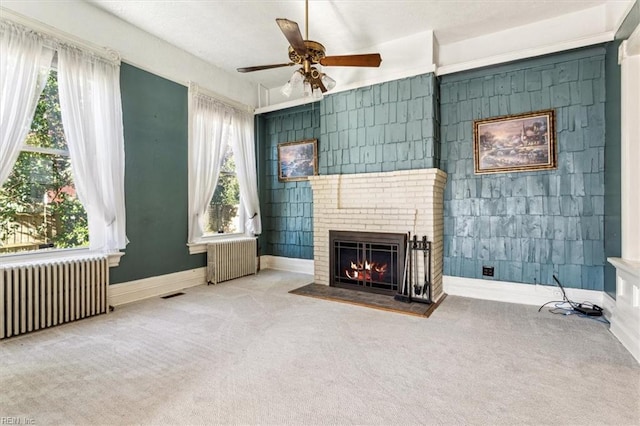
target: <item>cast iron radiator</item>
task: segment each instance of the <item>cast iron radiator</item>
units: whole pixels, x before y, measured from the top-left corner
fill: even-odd
[[[54,261],[31,262],[22,264],[0,266],[0,339],[6,338],[107,312],[107,291],[109,279],[107,256],[102,256]]]
[[[208,284],[213,284],[257,273],[257,242],[256,238],[241,238],[243,239],[226,240],[207,244],[207,280]]]

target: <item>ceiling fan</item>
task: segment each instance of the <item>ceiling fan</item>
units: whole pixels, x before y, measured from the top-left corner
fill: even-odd
[[[288,51],[290,62],[286,63],[257,66],[238,68],[237,71],[243,73],[289,66],[300,65],[301,67],[295,71],[290,80],[282,87],[281,92],[289,98],[294,88],[302,85],[305,96],[313,96],[321,99],[323,93],[335,87],[336,81],[316,68],[315,65],[330,66],[375,67],[379,67],[382,60],[379,53],[335,56],[326,56],[324,46],[318,42],[308,39],[308,0],[305,0],[305,38],[303,38],[297,23],[287,19],[276,19],[277,24],[290,44]]]

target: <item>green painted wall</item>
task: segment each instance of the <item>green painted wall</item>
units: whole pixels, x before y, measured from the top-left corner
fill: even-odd
[[[618,49],[623,40],[629,37],[633,30],[640,23],[640,4],[636,1],[617,33],[614,40],[606,45],[606,59],[605,63],[606,75],[606,105],[605,109],[606,127],[605,162],[605,210],[604,230],[605,234],[604,247],[606,257],[621,257],[621,179],[620,175],[621,153],[621,71],[618,62]],[[612,264],[606,263],[604,269],[604,291],[612,297],[616,297],[616,271]]]
[[[118,267],[109,270],[112,284],[182,271],[205,266],[205,254],[189,255],[187,246],[188,208],[187,131],[188,127],[187,88],[124,63],[121,67],[121,85],[125,147],[125,196],[127,220],[127,235],[130,241]]]
[[[621,126],[620,122],[621,104],[621,81],[620,68],[617,62],[617,53],[620,42],[615,41],[606,44],[607,53],[605,62],[606,82],[606,91],[607,95],[605,113],[606,125],[605,168],[604,182],[605,186],[604,227],[605,236],[604,243],[605,257],[620,257],[621,253],[621,180],[620,175],[621,153]],[[616,280],[616,274],[615,267],[607,262],[604,267],[604,289],[610,296],[615,298]]]
[[[512,282],[553,284],[552,275],[556,274],[566,286],[603,291],[604,249],[604,193],[605,100],[604,47],[593,47],[442,77],[440,89],[441,99],[442,169],[449,174],[445,195],[445,222],[444,275],[482,278],[482,266],[495,266],[495,275],[493,279]],[[473,163],[473,120],[528,112],[550,108],[555,109],[558,156],[558,169],[547,171],[475,175]]]
[[[275,175],[277,171],[275,146],[280,142],[319,136],[319,154],[320,174],[372,172],[438,166],[448,173],[445,228],[445,275],[481,278],[481,265],[496,266],[496,279],[515,282],[552,284],[552,274],[557,273],[567,286],[599,290],[611,288],[605,278],[605,250],[619,246],[619,232],[615,234],[615,200],[619,196],[619,140],[611,142],[610,126],[620,115],[613,110],[605,112],[608,91],[620,81],[608,76],[612,47],[596,46],[442,77],[439,81],[429,74],[326,96],[319,104],[319,115],[311,106],[264,115],[257,120],[259,145],[264,151],[260,176],[263,212],[267,212],[267,234],[263,236],[263,253],[292,257],[312,258],[312,196],[306,184],[278,184]],[[472,124],[475,119],[549,108],[556,109],[560,168],[552,171],[476,176],[473,172],[472,149]],[[314,111],[313,119],[302,120],[304,112]]]
[[[355,89],[326,96],[320,103],[320,146],[319,169],[320,175],[380,172],[438,167],[440,158],[439,141],[437,82],[433,73],[426,74]]]
[[[313,220],[312,191],[308,181],[282,182],[278,181],[277,144],[307,139],[319,138],[320,124],[320,113],[318,102],[298,107],[262,115],[256,118],[256,132],[258,139],[259,182],[263,231],[260,240],[261,254],[295,258],[313,259]],[[323,141],[318,141],[320,147]]]
[[[399,80],[327,95],[320,102],[258,116],[256,120],[259,160],[259,182],[263,220],[263,234],[260,240],[261,254],[308,259],[313,259],[313,222],[312,191],[308,182],[279,182],[277,178],[277,143],[313,138],[318,138],[319,170],[320,175],[376,172],[436,167],[439,163],[438,124],[439,116],[437,82],[432,73]]]

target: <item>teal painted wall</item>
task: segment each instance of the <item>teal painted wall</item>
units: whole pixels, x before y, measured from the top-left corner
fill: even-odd
[[[321,175],[377,172],[438,167],[439,163],[437,88],[436,77],[432,73],[351,90],[326,96],[320,103],[320,143],[319,171]]]
[[[279,182],[277,178],[277,143],[313,138],[318,138],[319,170],[320,175],[376,172],[436,167],[439,163],[438,124],[439,117],[437,83],[433,73],[418,76],[328,95],[319,102],[259,116],[256,120],[259,158],[259,182],[263,220],[263,234],[260,239],[261,254],[308,259],[313,259],[313,222],[312,191],[308,182]]]
[[[604,228],[605,234],[604,245],[605,257],[621,257],[621,180],[620,175],[621,153],[621,125],[620,121],[621,107],[621,79],[620,68],[617,61],[617,54],[620,41],[615,41],[606,44],[607,53],[605,62],[606,82],[606,91],[607,95],[605,113],[606,125],[605,170],[604,181],[605,185]],[[610,296],[615,298],[616,288],[616,269],[606,261],[604,268],[604,289]]]
[[[567,287],[603,290],[604,250],[604,193],[605,100],[604,47],[595,47],[442,77],[440,86],[441,104],[442,167],[448,174],[445,202],[444,274],[481,279],[482,266],[495,266],[495,280],[525,283],[553,284],[552,274],[556,274]],[[558,149],[558,170],[474,176],[472,144],[473,120],[545,109],[555,108]]]
[[[605,188],[605,214],[604,229],[605,233],[604,248],[606,257],[621,257],[621,182],[620,177],[621,147],[621,71],[618,62],[618,49],[623,40],[629,37],[633,30],[640,23],[640,4],[636,1],[617,33],[613,42],[607,43],[605,67],[606,77],[606,105],[605,109],[606,127],[605,162],[605,174],[604,178]],[[616,297],[616,274],[615,267],[606,262],[604,269],[604,291],[612,297]]]
[[[113,284],[186,270],[205,266],[205,254],[190,255],[186,245],[188,220],[187,117],[187,88],[123,63],[121,67],[121,85],[125,147],[125,193],[128,245],[119,267],[110,269],[110,279]]]
[[[313,220],[312,191],[308,181],[288,182],[280,182],[278,178],[277,147],[279,143],[318,138],[320,131],[320,110],[317,102],[303,106],[262,115],[257,118],[256,127],[258,137],[259,177],[263,231],[260,238],[261,254],[304,259],[313,259]]]
[[[481,278],[481,266],[495,266],[495,280],[551,284],[554,272],[569,287],[599,290],[605,289],[605,245],[619,237],[604,232],[616,218],[605,215],[607,200],[614,200],[619,171],[614,159],[606,159],[605,150],[619,151],[619,141],[608,148],[610,119],[604,109],[608,87],[617,83],[606,81],[605,60],[611,54],[609,47],[597,46],[442,77],[439,82],[429,74],[326,96],[317,107],[308,106],[264,115],[258,118],[259,147],[264,150],[261,191],[267,234],[263,236],[263,253],[280,256],[312,258],[312,194],[306,183],[277,183],[277,143],[319,136],[319,174],[359,173],[439,166],[449,174],[445,196],[445,275]],[[559,166],[557,170],[476,176],[473,172],[472,133],[474,119],[548,109],[556,109]],[[313,118],[302,119],[312,112]]]

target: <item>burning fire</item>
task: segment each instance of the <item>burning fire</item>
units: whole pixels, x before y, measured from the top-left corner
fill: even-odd
[[[382,280],[388,268],[387,264],[382,264],[365,260],[364,262],[360,263],[361,262],[356,263],[351,260],[351,270],[347,269],[345,271],[345,275],[349,278],[355,280],[371,280],[373,275],[371,274],[375,274],[377,280],[380,281]]]

